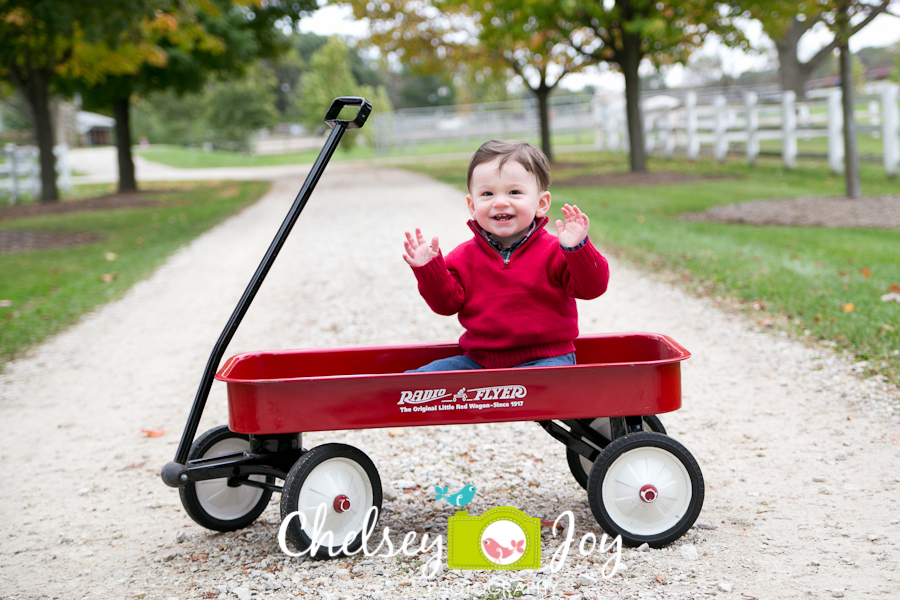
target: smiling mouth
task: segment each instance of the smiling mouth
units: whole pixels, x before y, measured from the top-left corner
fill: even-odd
[[[509,215],[499,215],[492,217],[493,220],[502,221],[507,221],[513,219],[513,216]]]

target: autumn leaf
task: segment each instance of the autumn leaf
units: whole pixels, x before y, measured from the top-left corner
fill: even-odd
[[[900,285],[894,284],[892,284],[890,290],[892,292],[900,292]]]
[[[853,303],[848,303],[843,306],[844,313],[845,312],[852,312],[856,309]]]
[[[867,266],[863,266],[859,271],[866,279],[870,279],[872,275],[871,276],[871,271]]]
[[[165,434],[165,430],[156,430],[142,429],[141,432],[145,434],[146,437],[152,437],[150,438],[160,437]]]
[[[114,280],[118,278],[118,274],[116,273],[106,273],[108,274],[103,274],[100,279],[105,283],[110,283]]]

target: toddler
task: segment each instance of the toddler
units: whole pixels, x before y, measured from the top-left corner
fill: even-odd
[[[406,231],[404,260],[411,266],[418,282],[419,291],[431,309],[441,315],[457,315],[465,331],[459,341],[465,355],[435,361],[414,371],[441,371],[473,369],[564,365],[575,364],[574,340],[578,335],[576,299],[594,299],[606,291],[609,275],[607,261],[588,240],[589,218],[575,206],[565,205],[561,208],[564,220],[556,220],[556,239],[544,229],[551,204],[549,162],[541,151],[526,142],[490,140],[477,149],[469,164],[467,205],[472,218],[468,223],[475,236],[443,257],[436,235],[429,244],[418,227],[414,236]]]

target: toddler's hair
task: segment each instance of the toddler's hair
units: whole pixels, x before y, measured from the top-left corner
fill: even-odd
[[[474,154],[469,165],[467,175],[467,187],[471,192],[471,184],[473,172],[478,165],[490,162],[500,156],[499,168],[501,169],[508,160],[512,159],[519,163],[530,173],[534,175],[541,191],[547,191],[550,184],[550,174],[549,161],[541,150],[526,142],[518,141],[503,141],[491,140],[484,143]]]

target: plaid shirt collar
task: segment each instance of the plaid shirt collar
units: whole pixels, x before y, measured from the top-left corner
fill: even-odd
[[[501,256],[504,260],[508,260],[512,253],[524,244],[536,230],[546,222],[546,217],[538,218],[536,216],[529,229],[523,237],[508,247],[504,247],[499,241],[493,239],[492,235],[481,227],[474,219],[470,221],[473,227]]]

